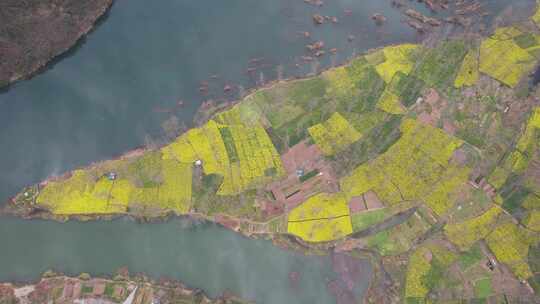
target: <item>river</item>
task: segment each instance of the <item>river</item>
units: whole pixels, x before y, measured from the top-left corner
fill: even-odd
[[[32,79],[18,82],[0,94],[0,146],[2,150],[0,161],[0,203],[24,187],[55,174],[117,155],[144,144],[148,138],[159,141],[163,138],[162,123],[174,115],[188,127],[197,109],[205,99],[233,99],[238,97],[238,89],[226,95],[222,88],[228,84],[252,89],[258,82],[276,79],[279,64],[285,77],[303,76],[314,70],[314,64],[303,64],[299,56],[306,55],[305,44],[322,39],[328,48],[338,48],[338,55],[321,58],[321,68],[341,63],[354,54],[386,44],[419,40],[418,34],[400,21],[404,18],[385,0],[327,0],[322,8],[311,6],[300,0],[255,1],[251,0],[166,0],[160,1],[118,0],[96,29],[73,49]],[[215,225],[205,224],[185,229],[186,221],[176,220],[165,223],[140,225],[126,219],[107,222],[81,223],[76,222],[62,223],[1,218],[0,223],[0,241],[2,245],[0,280],[34,280],[45,270],[51,268],[73,274],[83,271],[95,274],[109,274],[116,268],[127,265],[132,272],[145,272],[154,277],[165,275],[180,279],[189,286],[201,288],[214,297],[226,289],[261,303],[335,303],[325,286],[334,276],[328,257],[309,257],[275,248],[269,241],[249,240]],[[314,13],[338,17],[339,23],[315,26],[311,18]],[[290,271],[301,272],[299,289],[290,289],[288,277]],[[389,19],[383,27],[377,27],[369,17],[374,13],[382,13]],[[365,280],[358,287],[361,293],[369,282],[371,270],[366,261],[359,261],[365,271]],[[489,1],[491,11],[499,12],[509,1]],[[256,72],[251,76],[245,72],[254,58],[261,59]],[[209,95],[203,96],[198,89],[202,80],[209,83]],[[406,2],[429,15],[423,6],[415,2]],[[519,0],[513,4],[531,4],[532,0]],[[184,107],[174,107],[179,100],[184,100]],[[302,37],[305,30],[311,32],[311,38]],[[345,16],[344,10],[352,10],[352,16]],[[350,34],[355,36],[352,42],[347,39]]]
[[[100,275],[109,275],[116,269],[126,265],[132,273],[143,272],[154,278],[164,276],[181,280],[191,287],[203,288],[212,297],[220,295],[223,291],[228,290],[247,299],[254,299],[261,303],[333,303],[332,295],[326,290],[326,282],[337,278],[329,257],[306,256],[273,246],[269,241],[247,239],[213,224],[200,224],[190,225],[187,220],[175,220],[164,223],[138,224],[126,218],[108,222],[79,223],[75,222],[53,225],[49,222],[40,220],[25,222],[23,226],[18,219],[5,218],[0,221],[0,238],[2,242],[2,258],[0,262],[0,281],[13,280],[22,281],[35,280],[38,274],[50,268],[74,275],[84,272]],[[356,287],[359,295],[366,289],[371,273],[371,266],[366,260],[358,260],[366,278]],[[289,282],[289,272],[300,273],[300,278],[295,287]],[[11,230],[18,226],[18,231]]]

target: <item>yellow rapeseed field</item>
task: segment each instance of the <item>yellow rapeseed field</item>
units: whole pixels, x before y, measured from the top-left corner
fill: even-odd
[[[447,267],[455,261],[457,257],[457,255],[441,245],[432,243],[430,244],[424,245],[416,249],[409,258],[409,265],[407,270],[405,292],[405,298],[425,298],[429,291],[428,287],[424,284],[426,275],[428,274],[432,266],[430,260],[437,259],[438,263],[443,267]]]
[[[402,137],[383,154],[371,161],[358,167],[348,176],[341,180],[341,187],[350,197],[360,195],[369,190],[374,190],[385,203],[393,205],[406,200],[415,200],[422,199],[439,215],[444,213],[454,204],[450,196],[460,185],[467,181],[469,168],[458,168],[448,162],[452,154],[463,142],[446,134],[442,130],[423,124],[411,119],[406,119],[401,124]]]
[[[64,181],[55,182],[51,182],[41,190],[37,198],[37,203],[48,208],[55,214],[97,214],[118,213],[126,211],[128,201],[119,201],[109,204],[109,197],[112,186],[112,182],[105,178],[100,178],[96,181],[93,176],[84,170],[75,170],[70,178]]]
[[[533,275],[527,263],[527,261],[529,246],[535,241],[533,237],[529,236],[527,232],[512,222],[508,222],[497,227],[487,236],[486,240],[489,247],[496,257],[498,261],[507,264],[517,277],[521,279],[526,279]]]
[[[325,155],[332,155],[340,151],[361,138],[361,133],[356,130],[343,116],[336,112],[326,121],[308,128],[309,133],[315,142],[321,149]]]
[[[398,96],[387,89],[383,93],[380,98],[377,104],[377,107],[382,110],[388,113],[397,115],[405,113],[405,109],[403,105],[402,105]]]
[[[479,78],[479,68],[478,49],[471,49],[467,54],[464,59],[454,83],[455,88],[460,88],[464,86],[470,86],[475,85]]]
[[[307,241],[316,242],[328,241],[340,238],[352,233],[352,226],[349,213],[349,208],[345,197],[342,193],[332,194],[322,193],[311,197],[289,213],[288,220],[288,232],[297,236]]]
[[[429,249],[425,247],[420,247],[410,256],[409,261],[406,278],[405,297],[424,298],[430,290],[423,284],[423,277],[427,275],[431,268],[431,265],[426,256],[430,254]]]
[[[535,63],[535,58],[525,50],[520,48],[513,40],[509,39],[502,40],[495,37],[490,37],[481,42],[480,55],[479,70],[493,78],[511,87],[515,87],[518,83],[523,75],[532,69]]]
[[[540,26],[540,6],[538,5],[537,4],[537,9],[535,13],[531,18],[536,24],[538,26]]]
[[[532,210],[527,216],[524,220],[524,222],[525,226],[531,230],[535,231],[540,232],[540,210]]]
[[[337,68],[326,71],[322,74],[323,77],[327,82],[326,94],[331,97],[335,97],[340,98],[350,96],[354,94],[356,85],[355,83],[347,71],[346,67],[342,66]]]
[[[463,250],[466,250],[477,241],[484,238],[492,231],[493,227],[502,211],[502,209],[498,206],[494,206],[479,216],[459,223],[449,224],[445,226],[444,230],[450,241],[454,243]]]
[[[376,70],[381,77],[386,83],[390,83],[392,79],[397,72],[401,72],[405,74],[409,74],[412,70],[414,66],[414,62],[412,61],[411,56],[412,52],[418,48],[418,45],[412,44],[403,44],[399,45],[386,47],[383,50],[384,56],[386,60],[382,63],[376,66]]]

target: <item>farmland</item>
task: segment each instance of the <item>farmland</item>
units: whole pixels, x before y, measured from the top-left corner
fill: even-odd
[[[528,76],[538,63],[540,43],[539,13],[520,24],[491,29],[482,37],[452,37],[430,44],[400,44],[377,49],[353,58],[346,65],[330,69],[306,79],[279,81],[250,93],[159,148],[147,149],[81,168],[25,189],[12,200],[10,208],[27,216],[40,215],[65,220],[71,217],[117,215],[151,218],[171,214],[201,217],[250,236],[258,234],[318,250],[339,248],[372,254],[382,261],[394,293],[412,303],[471,300],[536,299],[540,293],[537,254],[540,238],[540,91]]]

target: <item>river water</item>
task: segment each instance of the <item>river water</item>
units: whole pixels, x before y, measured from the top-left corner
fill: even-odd
[[[251,0],[166,0],[160,1],[118,0],[97,28],[75,48],[31,80],[19,82],[0,94],[0,170],[0,203],[24,187],[55,174],[117,155],[144,144],[147,139],[162,140],[161,124],[173,115],[188,126],[201,102],[207,99],[221,100],[238,98],[239,89],[225,95],[222,88],[228,84],[249,88],[277,77],[277,66],[281,64],[284,77],[302,76],[314,70],[314,64],[304,64],[300,58],[305,53],[305,44],[322,39],[328,48],[338,48],[338,55],[321,58],[321,67],[339,64],[356,53],[385,44],[419,40],[416,33],[400,21],[404,18],[385,0],[327,0],[322,8],[311,6],[300,0],[255,1]],[[335,303],[325,286],[335,275],[327,258],[306,257],[273,247],[270,242],[249,240],[214,225],[207,224],[185,229],[185,221],[140,225],[126,219],[99,223],[61,223],[3,218],[0,222],[0,240],[2,251],[0,262],[0,280],[32,280],[49,267],[72,274],[84,271],[96,274],[108,273],[125,264],[134,272],[145,272],[155,277],[166,275],[180,279],[190,286],[202,288],[212,296],[227,290],[263,303]],[[311,16],[315,13],[338,17],[339,23],[314,26]],[[289,271],[300,271],[301,279],[298,289],[290,289],[288,278]],[[369,17],[374,13],[383,13],[389,20],[383,27],[377,27]],[[486,1],[494,13],[500,11],[510,2],[502,0]],[[254,58],[260,59],[256,72],[251,75],[245,72]],[[202,81],[208,81],[210,90],[206,97],[197,90]],[[370,268],[367,264],[365,279],[358,288],[362,291],[369,281]],[[417,9],[429,15],[420,3],[407,1]],[[533,0],[519,0],[513,4],[532,4]],[[185,107],[174,107],[179,100],[184,100]],[[311,32],[311,39],[300,35],[304,31]],[[343,10],[352,10],[352,16],[345,16]],[[352,42],[346,41],[349,35],[356,36]]]
[[[139,224],[125,218],[109,222],[76,223],[72,222],[56,225],[40,220],[25,222],[23,228],[19,220],[9,218],[0,220],[0,238],[3,242],[0,263],[0,281],[11,280],[34,280],[37,274],[51,268],[75,275],[85,271],[94,274],[108,274],[122,266],[127,266],[132,273],[143,272],[155,278],[163,276],[178,279],[193,287],[201,287],[211,296],[219,296],[225,289],[249,299],[254,299],[261,303],[331,303],[335,302],[326,288],[327,281],[337,278],[337,274],[333,271],[329,257],[306,256],[277,248],[267,241],[259,240],[249,240],[213,224],[187,225],[187,220],[177,220],[164,223]],[[367,261],[358,260],[365,274],[365,279],[357,287],[357,292],[361,294],[366,289],[372,268]],[[300,272],[300,279],[293,289],[289,280],[289,272]],[[13,231],[14,225],[19,225],[20,231]]]

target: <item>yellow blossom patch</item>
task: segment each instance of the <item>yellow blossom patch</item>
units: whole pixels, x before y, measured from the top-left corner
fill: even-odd
[[[526,51],[522,49],[511,39],[501,40],[491,37],[482,41],[480,49],[480,57],[479,70],[493,78],[511,87],[515,87],[518,83],[523,75],[532,69],[534,65],[535,58]]]
[[[468,52],[463,61],[457,76],[455,80],[454,85],[456,88],[460,88],[464,86],[470,86],[475,85],[479,78],[479,68],[478,49],[473,49]]]
[[[174,210],[180,213],[187,213],[191,207],[192,187],[191,183],[192,177],[192,163],[180,163],[173,160],[163,161],[163,183],[159,189],[158,198],[159,208]]]
[[[378,108],[388,113],[396,115],[403,114],[405,113],[405,109],[403,105],[401,103],[398,96],[392,93],[387,90],[386,89],[378,101],[377,106]]]
[[[492,230],[495,223],[502,212],[501,208],[497,206],[494,206],[481,215],[477,217],[458,223],[451,224],[447,224],[444,229],[446,234],[450,240],[463,250],[466,250],[477,241],[486,237]]]
[[[523,34],[523,30],[522,32],[519,28],[512,26],[508,26],[510,27],[500,27],[496,29],[494,34],[492,36],[493,39],[500,40],[510,40]]]
[[[284,172],[280,158],[265,130],[259,125],[249,127],[242,125],[233,125],[228,127],[231,133],[237,155],[238,161],[229,163],[228,168],[218,173],[224,176],[224,180],[218,192],[221,195],[230,195],[239,193],[251,187],[271,180],[275,177],[281,176]],[[268,174],[269,170],[275,171],[272,175]]]
[[[83,170],[75,170],[67,180],[55,182],[49,182],[40,192],[37,198],[37,204],[41,205],[48,208],[55,214],[104,214],[124,212],[127,207],[128,201],[115,201],[109,205],[109,195],[114,183],[103,176],[96,181],[92,175]]]
[[[538,5],[537,4],[537,9],[535,13],[531,18],[536,24],[538,26],[540,26],[540,6]]]
[[[535,231],[540,232],[540,210],[532,210],[526,217],[524,220],[524,225],[531,230]]]
[[[513,223],[509,222],[496,227],[489,235],[486,239],[488,246],[494,254],[498,261],[504,263],[509,266],[516,276],[521,279],[528,279],[532,274],[527,262],[529,247],[534,241],[533,237],[528,235],[527,231],[524,230]]]
[[[457,255],[441,245],[432,243],[420,247],[413,252],[410,257],[406,276],[405,297],[408,298],[425,298],[430,290],[425,284],[427,276],[432,267],[431,261],[435,258],[442,267],[447,267],[456,260]]]
[[[336,112],[325,122],[313,126],[307,129],[309,133],[315,142],[321,149],[325,155],[332,155],[340,151],[361,138],[361,133],[356,130],[343,116]]]
[[[352,233],[352,228],[347,201],[344,195],[340,193],[334,194],[322,193],[311,197],[289,213],[288,220],[288,232],[297,236],[307,241],[316,242],[335,240]]]
[[[274,177],[282,175],[284,171],[282,167],[280,157],[263,127],[258,123],[252,121],[250,125],[238,124],[227,125],[218,123],[211,119],[207,124],[199,128],[192,129],[180,137],[176,141],[162,149],[165,159],[176,159],[182,162],[191,163],[197,160],[201,160],[203,168],[205,174],[218,174],[224,177],[223,182],[218,191],[219,195],[234,195],[256,185],[269,181]],[[235,123],[240,122],[242,118],[241,109],[236,107],[232,110],[222,113],[220,117],[220,121]],[[226,134],[231,135],[227,139],[223,139],[223,129],[227,129]],[[273,174],[269,175],[269,170],[274,170]],[[229,151],[225,144],[225,140],[229,146]]]
[[[376,66],[376,70],[381,77],[386,83],[390,83],[392,79],[397,72],[401,72],[408,75],[412,71],[414,64],[411,58],[412,52],[418,48],[418,45],[412,44],[401,44],[401,45],[385,47],[383,51],[386,61]]]
[[[352,78],[350,76],[345,66],[344,66],[326,71],[322,74],[327,83],[326,94],[331,97],[336,97],[338,98],[350,96],[354,93],[356,85]]]
[[[438,215],[442,214],[453,205],[451,194],[467,180],[469,169],[456,167],[448,162],[453,153],[463,142],[456,138],[450,136],[439,129],[423,124],[411,119],[406,119],[401,124],[402,137],[383,154],[371,161],[358,167],[348,176],[341,180],[341,188],[351,197],[360,195],[370,190],[375,191],[380,198],[388,204],[393,205],[406,200],[424,200]]]
[[[427,275],[431,268],[430,261],[425,257],[430,254],[429,249],[425,247],[419,247],[410,257],[407,272],[406,278],[405,297],[424,298],[430,290],[423,284],[423,278]]]

